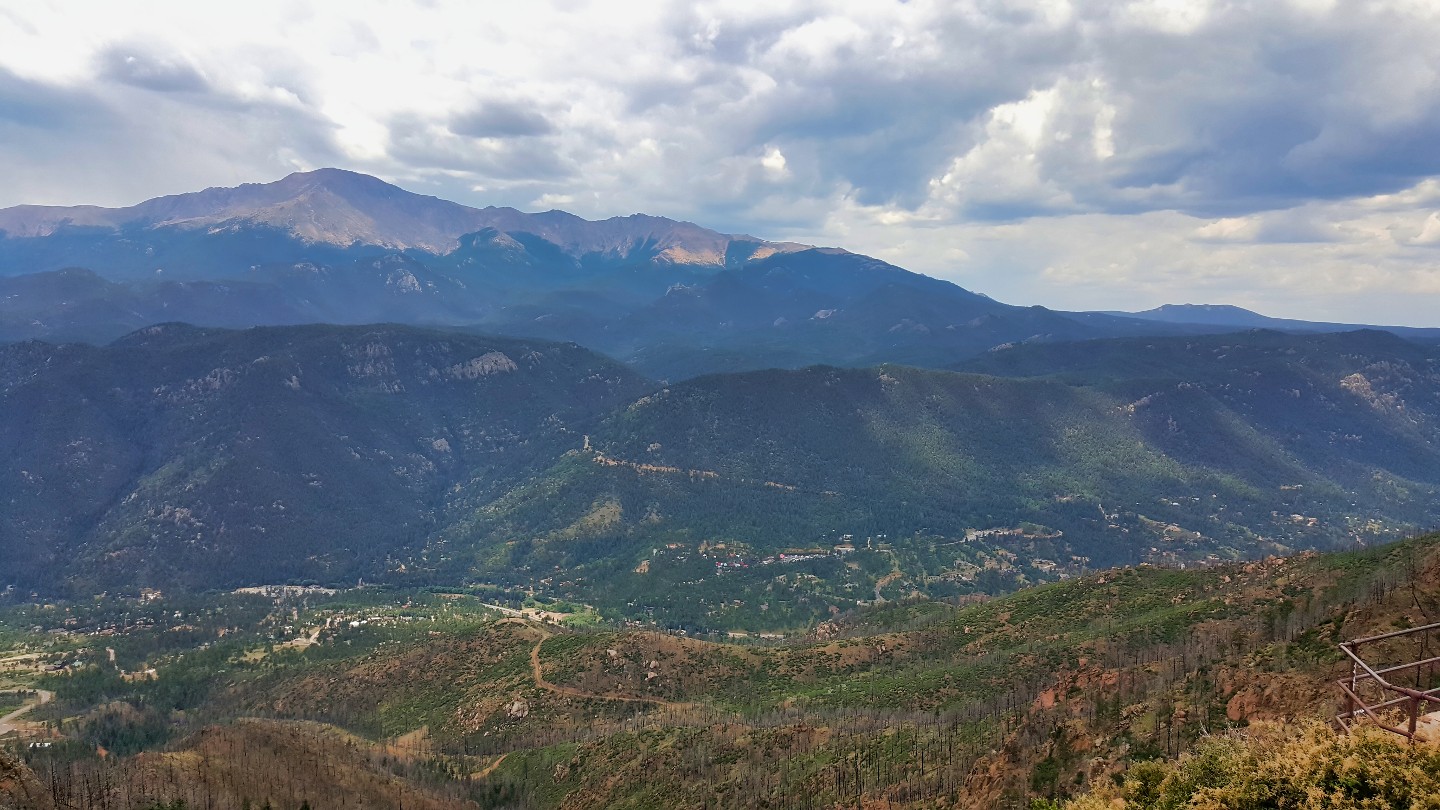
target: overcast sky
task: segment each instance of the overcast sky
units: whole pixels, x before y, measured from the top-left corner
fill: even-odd
[[[1249,3],[1167,1],[909,2],[580,2],[158,2],[0,0],[0,206],[25,203],[126,205],[161,194],[276,179],[294,170],[338,165],[467,204],[567,209],[590,219],[646,211],[723,230],[846,247],[1016,303],[1075,309],[1141,309],[1169,302],[1235,303],[1278,316],[1440,326],[1440,0],[1350,3],[1303,0]]]

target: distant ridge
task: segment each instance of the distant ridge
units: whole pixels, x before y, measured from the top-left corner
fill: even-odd
[[[259,227],[278,229],[306,242],[346,247],[358,244],[442,254],[458,248],[461,236],[488,228],[538,235],[576,257],[591,255],[626,258],[643,251],[658,262],[719,265],[808,247],[792,243],[771,243],[751,236],[724,234],[689,223],[640,214],[592,222],[558,210],[531,215],[512,208],[488,207],[479,209],[402,189],[372,176],[341,169],[326,168],[290,175],[273,183],[249,184],[160,197],[123,208],[41,206],[23,205],[0,210],[0,230],[12,239],[46,237],[77,230],[108,231],[178,229],[220,231]]]
[[[1247,328],[1264,328],[1276,319],[1234,305],[1218,304],[1190,304],[1167,304],[1152,309],[1134,313],[1116,313],[1144,319],[1180,323],[1198,323],[1233,326]]]
[[[1140,312],[1107,311],[1095,314],[1136,319],[1159,323],[1245,329],[1269,329],[1290,332],[1337,332],[1361,329],[1380,329],[1408,337],[1432,340],[1440,339],[1440,329],[1310,321],[1270,317],[1238,306],[1222,304],[1188,304],[1168,304]]]

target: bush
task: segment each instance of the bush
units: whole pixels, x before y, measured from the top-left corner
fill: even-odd
[[[1291,727],[1259,726],[1230,735],[1207,738],[1174,763],[1144,762],[1131,765],[1119,787],[1097,790],[1066,805],[1071,810],[1219,810],[1331,810],[1399,808],[1440,810],[1440,747],[1425,745],[1409,746],[1402,738],[1365,726],[1348,735],[1338,735],[1320,723],[1309,723]]]

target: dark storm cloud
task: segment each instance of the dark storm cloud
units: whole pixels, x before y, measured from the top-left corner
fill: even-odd
[[[1379,5],[1342,4],[1320,13],[1277,2],[1193,7],[1199,22],[1165,20],[1166,6],[1146,10],[1115,3],[1087,3],[1057,17],[1007,4],[955,5],[918,31],[867,24],[825,43],[815,32],[836,19],[814,10],[765,18],[705,20],[695,11],[677,12],[664,22],[686,71],[637,77],[623,86],[628,115],[700,126],[715,151],[742,155],[778,145],[793,165],[797,192],[842,187],[860,204],[919,208],[952,162],[987,142],[986,128],[996,107],[1022,101],[1033,93],[1063,88],[1042,137],[1022,158],[1033,161],[1041,193],[1029,199],[1018,187],[1000,199],[981,199],[980,185],[962,177],[954,214],[958,219],[1011,219],[1074,212],[1132,213],[1173,208],[1201,215],[1227,215],[1401,189],[1440,171],[1440,84],[1433,66],[1437,24]],[[1107,107],[1113,155],[1097,156],[1098,112]],[[765,92],[753,91],[756,72],[773,82]],[[1020,160],[1023,156],[997,151],[992,161]]]
[[[21,79],[0,67],[0,161],[7,190],[27,202],[62,204],[89,203],[129,204],[160,193],[175,193],[225,182],[238,183],[254,180],[256,170],[279,176],[297,168],[295,160],[300,154],[320,165],[341,162],[330,123],[306,110],[261,100],[238,98],[216,93],[158,93],[124,84],[101,87],[74,87]]]
[[[160,55],[138,45],[122,45],[117,44],[104,49],[97,57],[97,71],[104,77],[136,87],[159,92],[205,92],[208,88],[208,82],[195,66],[179,57]]]
[[[512,101],[489,101],[481,104],[475,109],[452,118],[449,124],[450,131],[458,135],[476,138],[501,138],[534,136],[548,134],[554,129],[545,116],[523,103]]]
[[[1381,7],[1342,4],[1329,14],[1316,14],[1277,4],[1226,7],[1195,31],[1183,34],[1128,28],[1101,13],[1080,71],[1104,82],[1118,110],[1113,124],[1116,156],[1090,180],[1064,163],[1065,146],[1048,143],[1040,152],[1044,174],[1073,189],[1093,210],[1125,212],[1135,207],[1116,192],[1162,186],[1172,187],[1149,198],[1141,208],[1173,207],[1203,215],[1235,214],[1288,206],[1312,199],[1334,199],[1396,191],[1440,171],[1440,81],[1433,67],[1435,25],[1419,25]]]
[[[1035,85],[1053,81],[1065,70],[1081,42],[1077,29],[1048,26],[1033,13],[1001,7],[994,18],[958,12],[940,19],[932,33],[939,47],[916,41],[895,43],[895,32],[882,28],[862,30],[854,42],[843,43],[817,58],[792,45],[811,27],[826,21],[813,11],[717,25],[713,39],[695,44],[706,23],[689,12],[667,20],[672,39],[701,64],[688,82],[669,77],[640,77],[626,89],[631,113],[707,119],[710,110],[726,111],[712,120],[711,137],[730,141],[735,152],[755,151],[765,144],[783,144],[787,156],[812,165],[822,183],[844,183],[863,204],[918,205],[923,199],[929,182],[959,150],[969,147],[974,123],[995,105],[1023,97]],[[762,70],[776,83],[772,91],[748,100],[741,75]]]
[[[453,122],[448,128],[441,128],[415,116],[398,116],[389,123],[389,156],[403,164],[440,168],[504,181],[559,182],[573,175],[573,167],[559,154],[552,140],[542,137],[519,137],[500,139],[488,136],[457,137]]]
[[[84,112],[88,106],[85,93],[25,79],[0,66],[0,126],[13,126],[34,129],[59,129],[79,125],[89,117]]]

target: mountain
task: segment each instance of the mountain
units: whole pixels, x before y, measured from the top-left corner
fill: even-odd
[[[614,357],[651,377],[674,380],[706,373],[825,364],[862,367],[884,362],[942,368],[1003,345],[1145,335],[1185,335],[1228,331],[1259,316],[1213,308],[1143,313],[1072,313],[1003,304],[952,284],[849,252],[719,233],[693,224],[640,214],[591,222],[564,212],[525,213],[509,208],[474,208],[403,190],[375,178],[334,168],[290,175],[279,181],[162,197],[125,208],[21,206],[0,211],[0,342],[33,339],[104,343],[155,322],[180,321],[219,327],[329,323],[396,322],[576,342]],[[1261,321],[1289,331],[1337,331],[1327,325]],[[1397,330],[1412,338],[1440,340],[1437,330]]]
[[[606,419],[589,437],[589,447],[477,513],[453,535],[534,536],[531,553],[597,584],[574,586],[578,599],[650,605],[697,628],[761,617],[723,607],[723,596],[765,587],[765,573],[729,572],[705,586],[694,585],[700,569],[676,556],[723,544],[710,561],[755,561],[790,549],[829,548],[847,541],[879,553],[859,553],[863,577],[833,559],[811,572],[840,587],[824,591],[837,600],[894,569],[890,595],[916,590],[936,596],[1005,588],[1099,566],[1143,561],[1176,564],[1375,542],[1433,524],[1440,477],[1440,357],[1432,350],[1378,331],[1307,336],[1262,332],[1218,337],[1125,339],[1017,347],[988,354],[960,374],[904,368],[778,370],[706,376],[665,387]],[[685,553],[653,552],[675,541],[688,545]]]
[[[1123,403],[1148,440],[1172,458],[1188,463],[1222,466],[1275,483],[1301,469],[1318,471],[1335,484],[1334,497],[1349,502],[1389,490],[1399,497],[1395,504],[1422,496],[1409,488],[1419,481],[1436,482],[1432,471],[1440,467],[1440,448],[1434,441],[1440,417],[1440,355],[1433,349],[1378,330],[1303,336],[1267,331],[1186,338],[1135,338],[1015,348],[990,353],[957,365],[957,370],[1014,377],[1055,379],[1102,391]]]
[[[1161,322],[1217,325],[1243,329],[1272,327],[1279,320],[1233,305],[1184,304],[1180,305],[1169,304],[1139,312],[1114,312],[1109,314]]]
[[[951,284],[847,252],[722,234],[688,223],[641,215],[591,222],[560,211],[529,214],[506,208],[478,209],[412,193],[364,175],[330,169],[292,175],[277,182],[164,197],[120,209],[20,206],[0,213],[0,338],[105,341],[158,321],[178,320],[219,327],[384,321],[470,327],[481,333],[519,334],[582,343],[630,363],[648,375],[674,378],[705,372],[828,363],[850,365],[890,362],[942,365],[1007,342],[1074,339],[1125,333],[1146,322],[1096,316],[1087,325],[1048,310],[1004,305]]]
[[[709,375],[662,387],[576,345],[392,326],[307,326],[231,331],[171,324],[142,330],[106,347],[25,342],[0,348],[0,491],[0,538],[13,584],[66,590],[141,584],[236,585],[278,580],[433,582],[483,581],[531,588],[595,604],[612,617],[646,615],[686,628],[809,624],[829,606],[922,592],[937,597],[1001,591],[1106,565],[1144,561],[1183,564],[1376,542],[1434,523],[1440,478],[1440,360],[1431,349],[1379,332],[1300,336],[1275,333],[1038,344],[991,352],[965,373],[890,366],[860,369],[821,367]],[[803,571],[814,579],[761,611],[776,570]]]
[[[279,579],[343,580],[384,573],[388,556],[413,554],[445,520],[446,501],[513,485],[577,444],[591,421],[648,390],[649,384],[627,369],[574,345],[429,332],[400,326],[263,328],[234,332],[169,324],[146,328],[106,347],[22,343],[0,348],[0,482],[0,554],[6,558],[5,580],[35,587],[101,588],[124,582],[179,583],[205,587]]]
[[[291,252],[298,261],[306,251],[320,249],[322,256],[357,246],[440,255],[455,251],[463,236],[489,229],[538,237],[576,261],[654,262],[721,267],[750,258],[796,249],[802,246],[717,233],[689,223],[641,215],[591,222],[560,211],[529,215],[510,208],[476,208],[409,192],[370,176],[337,168],[292,174],[273,183],[220,188],[157,198],[124,208],[27,206],[0,209],[0,273],[50,270],[95,259],[106,263],[101,272],[145,272],[160,268],[180,277],[204,278],[243,267],[218,256],[195,255],[197,245],[211,245],[214,251],[248,241],[264,241],[276,254]],[[523,253],[523,243],[511,240],[509,249]]]
[[[943,281],[907,271],[876,259],[839,250],[811,249],[764,258],[688,284],[672,284],[660,297],[632,308],[620,307],[605,318],[590,301],[575,307],[554,301],[506,310],[486,322],[485,328],[505,333],[531,334],[579,342],[631,364],[653,377],[679,379],[709,372],[825,364],[861,366],[891,361],[925,366],[943,365],[1008,342],[1080,339],[1110,335],[1104,325],[1084,325],[1045,308],[1010,306]]]

